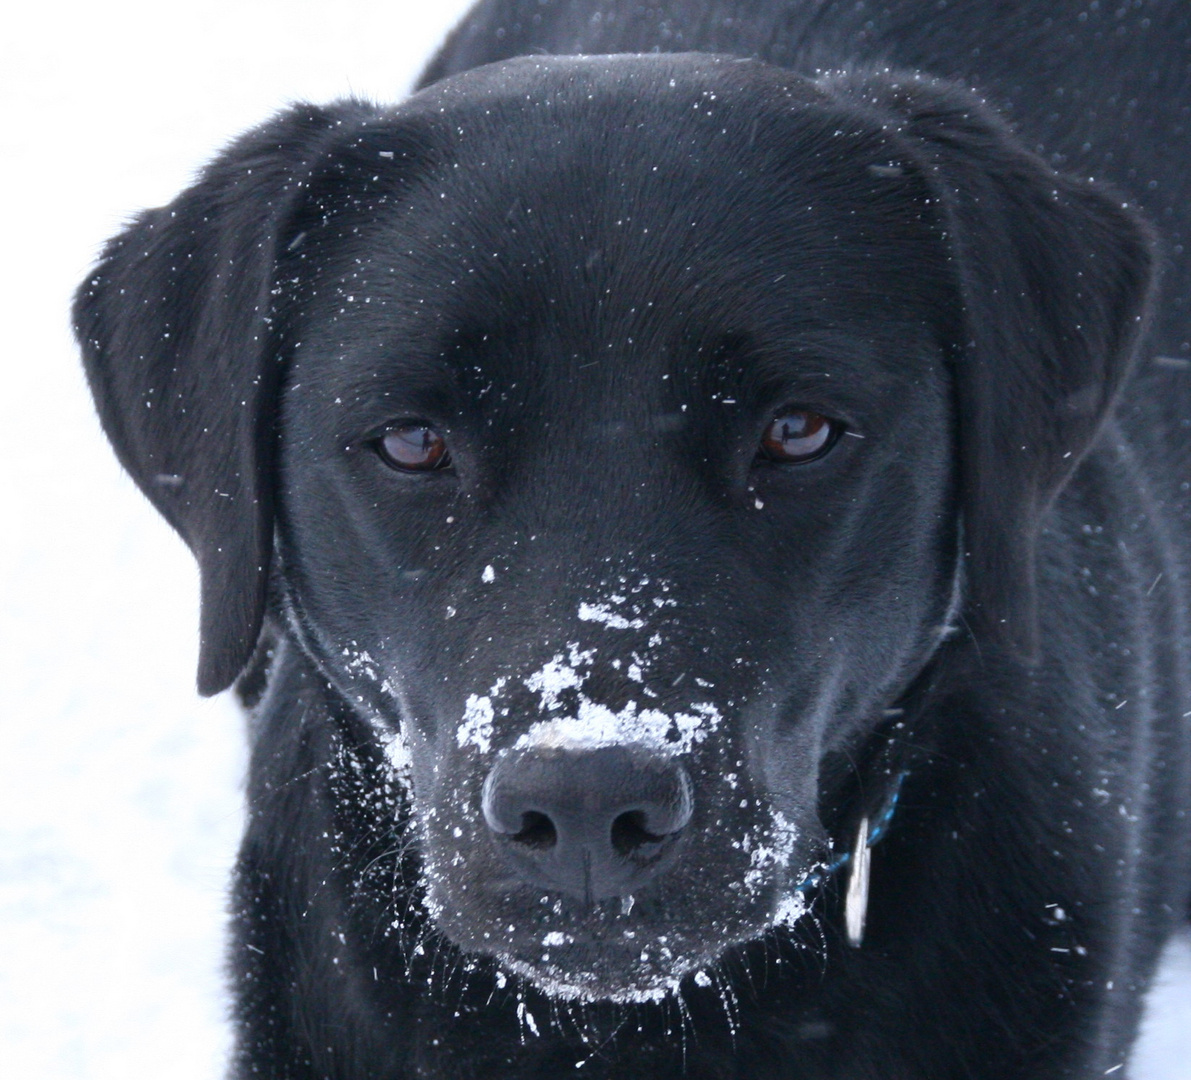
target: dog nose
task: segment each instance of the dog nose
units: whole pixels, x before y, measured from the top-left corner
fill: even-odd
[[[499,759],[484,781],[482,803],[484,818],[516,871],[529,884],[565,892],[589,902],[629,894],[665,871],[673,862],[681,836],[693,812],[691,781],[680,761],[631,746],[613,746],[587,750],[539,749],[508,752]]]

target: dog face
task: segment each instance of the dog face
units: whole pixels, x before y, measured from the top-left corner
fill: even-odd
[[[826,856],[824,761],[856,748],[929,660],[959,609],[960,516],[971,538],[966,612],[978,626],[1027,626],[1030,536],[1041,510],[1092,433],[1123,371],[1148,269],[1144,235],[1111,202],[1047,173],[965,97],[916,86],[928,109],[897,83],[813,85],[760,65],[702,57],[519,61],[451,79],[390,113],[294,114],[232,150],[189,197],[185,240],[162,217],[141,220],[176,265],[180,246],[204,244],[198,218],[241,206],[207,254],[214,309],[190,289],[182,346],[230,369],[226,391],[162,358],[133,394],[115,365],[113,310],[130,287],[150,295],[149,269],[118,242],[79,301],[78,322],[109,431],[128,400],[203,402],[174,423],[118,444],[134,473],[196,548],[204,565],[204,659],[209,690],[235,672],[256,634],[274,510],[279,594],[292,635],[389,747],[413,802],[428,911],[462,950],[489,955],[558,997],[654,999],[737,944],[802,914],[801,883]],[[1103,311],[1074,337],[1060,308],[1067,288],[1100,290]],[[1023,483],[999,442],[1011,404],[1033,468]],[[1014,214],[1030,219],[1034,262],[1000,250]],[[1080,269],[1035,265],[1079,215],[1081,234],[1060,253]],[[1052,272],[1060,282],[1042,306],[1018,278]],[[991,371],[975,347],[1025,351]],[[256,362],[225,358],[255,341]]]
[[[483,107],[454,109],[451,127],[400,163],[379,156],[395,132],[383,124],[370,132],[343,188],[282,264],[282,321],[295,336],[281,403],[279,541],[288,595],[311,644],[348,698],[362,701],[408,748],[430,908],[449,937],[467,950],[491,953],[557,992],[604,996],[652,992],[800,908],[794,889],[822,856],[817,763],[881,713],[931,652],[951,596],[956,562],[952,404],[946,361],[950,285],[924,182],[893,167],[894,151],[874,131],[840,131],[841,118],[768,85],[743,92],[656,70],[632,87],[650,106],[624,110],[625,86],[579,75],[525,96],[519,82],[482,95]]]

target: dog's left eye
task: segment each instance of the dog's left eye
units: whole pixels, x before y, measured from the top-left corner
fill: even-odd
[[[783,464],[796,464],[808,462],[822,456],[830,450],[843,429],[843,425],[811,410],[783,410],[769,425],[762,438],[758,454],[760,460]]]
[[[427,472],[447,467],[451,462],[445,438],[428,425],[413,423],[389,428],[376,442],[377,451],[382,460],[393,469],[410,472]]]

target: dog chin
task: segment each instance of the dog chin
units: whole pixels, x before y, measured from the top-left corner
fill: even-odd
[[[649,935],[630,945],[607,942],[580,943],[568,940],[568,935],[557,932],[543,936],[541,956],[531,959],[505,952],[495,956],[503,974],[498,975],[498,983],[503,986],[506,972],[521,979],[551,1000],[585,1003],[609,1002],[619,1004],[656,1003],[678,993],[681,983],[689,977],[700,988],[713,985],[715,971],[729,950],[796,923],[807,911],[807,903],[801,892],[794,890],[778,899],[771,919],[749,932],[740,926],[737,935],[709,950],[689,951],[672,948],[665,934]]]
[[[648,949],[633,951],[617,947],[572,945],[553,951],[550,961],[529,962],[510,956],[499,956],[498,961],[504,970],[524,980],[549,999],[585,1003],[608,1002],[620,1004],[659,1002],[676,993],[683,978],[693,973],[700,983],[710,983],[710,977],[702,969],[715,963],[715,958],[706,956],[658,957],[656,961]]]

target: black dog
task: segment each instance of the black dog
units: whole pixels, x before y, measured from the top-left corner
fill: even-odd
[[[75,321],[103,422],[128,470],[195,551],[202,569],[201,691],[236,685],[252,709],[251,819],[235,881],[236,1076],[299,1077],[1077,1078],[1124,1075],[1141,999],[1164,939],[1187,913],[1191,879],[1190,627],[1191,277],[1183,247],[1191,193],[1191,8],[1182,0],[1091,2],[716,0],[606,6],[591,0],[491,0],[464,22],[406,104],[296,107],[234,144],[172,206],[144,214],[113,242],[77,299]],[[649,53],[662,55],[510,58],[522,53]],[[1012,117],[1010,125],[963,85],[976,85]]]

